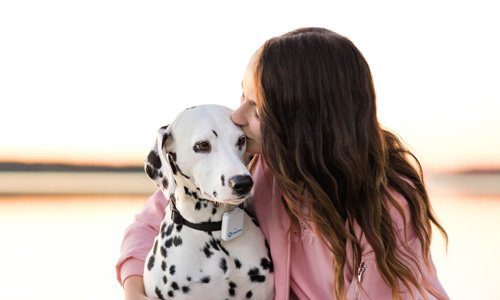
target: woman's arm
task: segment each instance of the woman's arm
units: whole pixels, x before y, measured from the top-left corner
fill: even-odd
[[[141,276],[133,275],[128,277],[128,278],[124,280],[123,285],[125,296],[125,300],[160,300],[157,298],[148,298],[145,294],[144,286],[143,281],[143,277]]]
[[[160,225],[165,215],[165,208],[168,204],[168,200],[164,196],[161,190],[158,190],[148,199],[144,206],[142,211],[135,215],[135,221],[126,229],[121,246],[121,254],[115,267],[118,282],[125,288],[124,283],[131,276],[135,277],[131,283],[136,282],[138,277],[142,280],[145,259],[153,245],[154,239],[158,233]],[[137,285],[131,285],[132,289]]]

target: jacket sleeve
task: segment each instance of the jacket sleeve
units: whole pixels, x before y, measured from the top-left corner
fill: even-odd
[[[429,251],[429,266],[425,262],[420,241],[417,237],[409,218],[409,209],[406,202],[401,195],[396,195],[403,205],[406,216],[406,228],[403,224],[405,223],[399,214],[393,210],[391,213],[396,229],[397,247],[404,254],[409,255],[410,251],[415,254],[416,260],[412,261],[403,255],[402,258],[410,268],[416,276],[417,281],[422,290],[421,292],[415,287],[411,286],[411,290],[407,289],[404,284],[400,283],[400,295],[401,299],[449,299],[438,278],[436,270]],[[362,233],[360,242],[362,250],[361,264],[352,268],[350,283],[347,287],[347,299],[392,299],[392,291],[383,279],[379,271],[374,250],[367,241]],[[358,280],[358,275],[361,273]]]
[[[121,246],[121,254],[115,267],[117,280],[123,287],[123,282],[129,277],[133,275],[143,275],[144,263],[147,255],[152,247],[155,238],[159,231],[160,225],[165,215],[165,211],[168,201],[161,190],[157,190],[146,202],[141,212],[135,215],[135,220],[125,231],[123,240]]]

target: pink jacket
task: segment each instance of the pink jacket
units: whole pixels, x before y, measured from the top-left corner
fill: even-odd
[[[327,283],[332,282],[332,256],[325,244],[312,233],[311,239],[318,241],[307,245],[302,256],[295,243],[290,242],[292,238],[289,233],[290,220],[280,199],[281,193],[276,181],[268,169],[263,159],[259,159],[253,174],[255,190],[252,206],[265,237],[269,242],[275,273],[275,299],[293,299],[297,297],[292,290],[308,291],[306,296],[314,299],[333,298],[332,284],[323,285],[321,291],[316,290],[318,278]],[[132,275],[142,275],[146,256],[152,246],[153,242],[165,213],[163,213],[168,202],[159,190],[149,198],[141,212],[135,216],[135,222],[126,229],[121,248],[121,255],[116,265],[117,280],[123,285],[123,280]],[[361,237],[362,259],[364,270],[362,274],[360,283],[356,282],[358,266],[352,266],[352,261],[348,260],[344,269],[344,275],[347,299],[391,299],[391,290],[383,280],[377,268],[373,250],[358,227],[355,232]],[[411,290],[416,299],[449,299],[438,279],[430,256],[431,269],[426,268],[421,251],[420,243],[411,227],[407,225],[408,230],[406,242],[410,249],[419,255],[419,262],[422,270],[427,272],[419,279],[426,294],[422,296],[417,289]],[[395,208],[391,215],[398,230],[398,235],[401,241],[405,241],[403,229],[403,220]],[[401,202],[408,212],[407,201],[398,193],[393,190],[393,196]],[[309,273],[316,276],[306,276],[299,271],[305,268],[315,268]],[[411,299],[407,290],[401,294],[403,299]],[[347,247],[347,257],[351,258],[352,250]],[[301,298],[306,295],[297,293]],[[291,264],[297,267],[291,269]],[[417,267],[409,263],[412,268]],[[292,257],[295,252],[296,256]]]

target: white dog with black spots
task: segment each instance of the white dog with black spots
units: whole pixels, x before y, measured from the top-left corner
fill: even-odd
[[[178,115],[171,124],[160,128],[154,146],[145,161],[145,170],[149,177],[154,180],[169,202],[165,210],[165,217],[160,226],[160,231],[154,241],[154,245],[146,258],[143,278],[146,295],[163,299],[272,299],[274,295],[274,279],[273,266],[268,245],[256,221],[248,213],[244,206],[246,200],[250,200],[253,192],[253,181],[244,163],[243,156],[245,149],[245,136],[242,130],[230,120],[231,109],[217,105],[202,105],[187,109]],[[238,210],[238,207],[243,208],[243,229],[240,236],[229,240],[221,238],[221,223],[224,214]]]

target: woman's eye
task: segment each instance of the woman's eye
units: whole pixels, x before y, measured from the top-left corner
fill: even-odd
[[[254,113],[254,117],[257,119],[261,118],[260,117],[257,111],[257,109],[255,109]]]
[[[205,141],[200,141],[202,142],[198,142],[193,146],[193,150],[198,153],[200,152],[207,153],[211,151],[211,146],[209,142]]]
[[[240,148],[244,146],[246,141],[246,137],[244,136],[240,136],[237,142],[237,145],[236,146]]]

